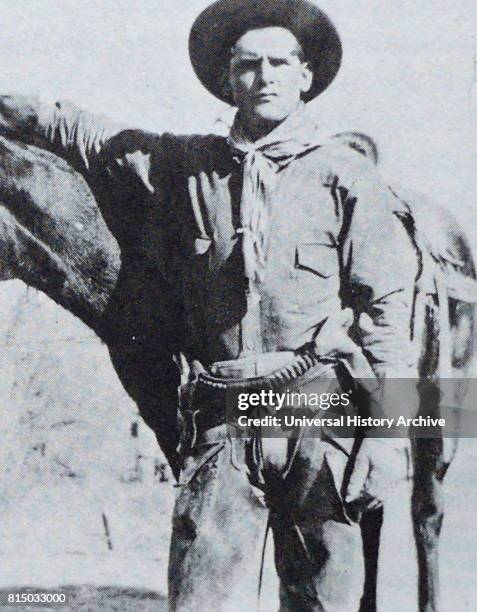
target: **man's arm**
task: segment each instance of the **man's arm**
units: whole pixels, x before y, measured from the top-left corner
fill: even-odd
[[[394,212],[398,207],[391,192],[371,167],[364,167],[362,173],[358,167],[352,173],[352,182],[341,192],[345,194],[343,231],[339,239],[343,273],[342,282],[342,298],[345,305],[352,308],[358,321],[355,338],[362,348],[380,382],[379,388],[371,394],[369,405],[371,416],[393,418],[414,416],[418,409],[419,401],[416,385],[418,374],[418,351],[412,339],[415,285],[419,272],[419,260],[418,253],[402,222]],[[409,444],[404,427],[395,432],[396,439],[376,438],[373,431],[361,432],[364,436],[353,460],[354,464],[347,488],[346,501],[358,510],[374,506],[385,499],[409,474]]]
[[[378,378],[415,378],[417,374],[417,352],[411,337],[415,285],[419,272],[418,253],[402,222],[394,212],[396,208],[393,195],[374,172],[370,171],[368,175],[356,178],[348,191],[345,206],[345,219],[346,231],[340,240],[343,270],[342,297],[344,304],[352,308],[357,315],[367,314],[373,323],[368,328],[360,329],[358,340],[369,360]]]

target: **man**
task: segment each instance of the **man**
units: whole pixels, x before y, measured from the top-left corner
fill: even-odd
[[[354,151],[325,139],[308,115],[305,104],[323,92],[337,75],[341,60],[341,46],[337,32],[325,14],[307,0],[220,0],[201,13],[190,35],[190,58],[200,80],[215,96],[239,108],[229,138],[157,136],[131,130],[120,132],[73,110],[30,106],[25,115],[13,100],[3,99],[2,112],[11,110],[12,128],[18,132],[22,115],[24,132],[37,135],[84,172],[96,193],[112,190],[121,208],[137,214],[116,220],[116,236],[124,253],[136,253],[136,265],[155,263],[165,288],[160,321],[164,326],[156,394],[170,397],[171,381],[161,372],[170,371],[173,356],[181,353],[187,360],[190,381],[182,389],[183,430],[179,460],[165,428],[174,429],[176,406],[163,400],[155,404],[160,415],[148,415],[171,461],[181,468],[172,535],[169,578],[171,610],[239,609],[244,578],[256,579],[260,569],[255,557],[268,511],[275,544],[275,560],[280,582],[281,610],[358,610],[362,593],[363,564],[358,520],[362,512],[384,501],[388,489],[406,474],[405,442],[367,437],[354,440],[308,439],[294,446],[260,440],[261,455],[247,438],[230,439],[225,424],[225,396],[213,390],[259,378],[274,383],[285,373],[300,388],[302,374],[321,376],[325,365],[331,373],[344,358],[354,371],[384,378],[416,376],[416,352],[411,339],[414,289],[418,268],[414,246],[396,214],[393,196],[376,173],[374,167]],[[394,400],[381,393],[382,410]],[[259,490],[265,492],[265,509]],[[401,406],[412,414],[413,406]]]

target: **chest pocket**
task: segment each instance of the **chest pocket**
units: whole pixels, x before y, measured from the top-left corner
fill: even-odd
[[[299,309],[310,309],[317,304],[338,296],[339,290],[339,266],[338,253],[335,246],[322,243],[301,243],[296,246],[295,253],[295,264],[296,296]]]

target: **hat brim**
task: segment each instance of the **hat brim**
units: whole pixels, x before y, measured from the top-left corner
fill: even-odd
[[[301,45],[314,76],[310,90],[303,95],[304,102],[308,102],[323,92],[333,81],[340,67],[342,55],[342,48],[339,36],[331,21],[323,11],[307,0],[218,0],[199,15],[192,27],[189,40],[189,51],[192,65],[197,76],[204,86],[216,97],[229,104],[234,104],[230,90],[226,85],[226,76],[231,57],[231,49],[240,37],[249,30],[267,27],[283,27],[292,32]]]

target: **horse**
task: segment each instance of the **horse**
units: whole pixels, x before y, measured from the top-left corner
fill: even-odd
[[[134,235],[134,225],[123,203],[134,200],[134,187],[129,194],[114,193],[106,182],[90,181],[65,160],[48,150],[47,143],[29,144],[16,139],[8,129],[0,139],[0,280],[18,279],[44,293],[89,326],[108,347],[112,363],[124,388],[136,403],[143,419],[155,433],[159,444],[176,476],[179,469],[177,412],[180,371],[171,354],[174,350],[173,339],[180,336],[180,299],[164,279],[155,256],[154,231],[150,232],[144,245],[144,235]],[[444,476],[452,458],[452,453],[446,456],[443,441],[422,439],[413,442],[414,484],[412,511],[419,565],[419,612],[437,612],[439,604],[438,589],[438,542],[443,516],[441,489]],[[448,315],[452,337],[452,362],[463,376],[472,358],[475,321],[473,306],[452,298]],[[450,248],[464,263],[466,276],[474,280],[475,271],[468,242],[449,214],[445,226]],[[375,553],[368,567],[367,592],[362,609],[369,612],[376,608],[375,579],[371,576],[377,562]],[[153,226],[157,221],[153,210],[138,207],[134,214],[144,215],[137,227]],[[425,338],[424,353],[435,350],[438,339],[429,332]]]
[[[154,261],[145,258],[140,248],[141,236],[134,244],[128,227],[128,240],[121,240],[125,225],[131,227],[130,219],[117,217],[118,209],[111,211],[112,197],[92,191],[84,177],[72,168],[69,163],[47,150],[0,136],[0,237],[1,243],[0,280],[18,279],[49,296],[53,301],[73,314],[94,331],[107,346],[114,367],[124,388],[137,404],[143,419],[156,433],[160,446],[175,472],[179,469],[175,452],[178,442],[178,426],[174,407],[177,403],[177,388],[180,382],[178,369],[165,347],[165,336],[170,322],[161,320],[161,313],[176,312],[171,294]],[[169,329],[169,338],[174,331]]]

